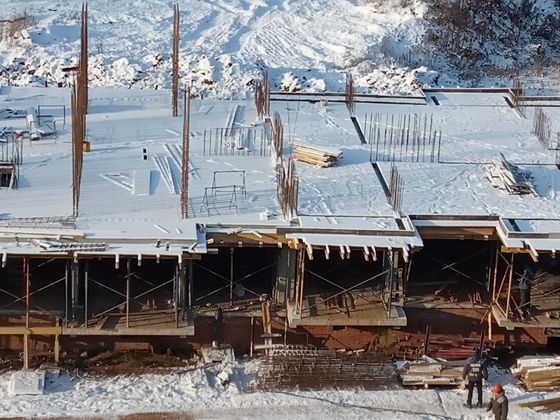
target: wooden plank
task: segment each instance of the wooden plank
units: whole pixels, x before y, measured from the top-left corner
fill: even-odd
[[[48,326],[40,327],[42,326],[32,327],[27,328],[24,326],[0,326],[0,335],[22,335],[26,334],[31,335],[55,335],[62,334],[62,328],[54,326]]]

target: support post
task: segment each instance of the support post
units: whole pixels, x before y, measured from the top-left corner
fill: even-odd
[[[305,266],[305,254],[303,250],[300,250],[301,254],[300,281],[299,302],[299,315],[301,319],[303,307],[304,292],[304,288]]]
[[[87,259],[86,258],[84,265],[84,320],[85,328],[89,327],[88,326],[88,294],[89,272],[89,263]]]
[[[193,262],[189,258],[188,263],[188,303],[189,309],[192,305],[193,299]]]
[[[28,335],[27,333],[23,335],[23,368],[25,369],[29,369],[29,363],[30,359],[29,350],[29,333]]]
[[[129,318],[130,312],[130,281],[131,265],[131,261],[129,257],[127,260],[127,264],[126,285],[126,328],[130,328]]]
[[[431,330],[431,326],[429,324],[426,328],[425,338],[424,345],[423,354],[426,355],[428,354],[430,337]]]
[[[253,357],[254,341],[254,318],[252,315],[250,325],[251,325],[250,344],[250,355],[251,359]]]
[[[488,311],[488,338],[491,342],[492,338],[492,315],[491,311]]]
[[[60,335],[56,334],[54,338],[54,360],[57,365],[60,361]],[[56,326],[60,327],[60,320],[58,317],[56,321]]]
[[[496,255],[494,263],[495,264],[494,269],[493,279],[492,294],[492,305],[497,299],[496,293],[497,277],[498,273],[499,257],[499,253],[500,253],[498,244],[496,244]]]
[[[76,320],[75,319],[77,306],[78,305],[79,289],[79,263],[76,261],[72,261],[71,266],[71,303],[72,321]]]
[[[393,260],[394,260],[392,251],[387,252],[387,253],[390,271],[389,272],[389,291],[387,305],[387,315],[390,320],[391,317],[392,302],[393,284],[393,279],[394,273]]]
[[[173,280],[173,296],[174,312],[176,328],[180,327],[179,326],[179,289],[178,291],[179,283],[179,268],[177,263],[175,273]]]
[[[186,319],[187,301],[187,290],[188,286],[187,283],[186,268],[184,264],[180,269],[179,276],[180,287],[181,293],[180,299],[181,305],[181,310],[182,314],[181,317],[183,321]],[[190,295],[190,290],[189,293]]]
[[[230,271],[229,294],[230,306],[233,306],[233,288],[234,268],[234,249],[232,246],[230,249]]]
[[[60,361],[60,338],[59,334],[56,334],[54,340],[54,361],[57,365]]]
[[[509,313],[511,294],[512,283],[514,268],[514,258],[515,254],[513,252],[511,255],[511,260],[509,268],[510,272],[509,273],[509,278],[507,294],[506,311],[506,319],[509,319]]]
[[[30,284],[29,261],[29,257],[24,257],[23,262],[23,267],[25,287],[25,322],[26,328],[29,328],[29,310],[30,306],[29,302],[30,292]]]
[[[65,294],[65,314],[64,321],[65,327],[68,327],[68,298],[69,278],[69,266],[70,262],[66,260],[65,269],[65,291],[64,296]]]

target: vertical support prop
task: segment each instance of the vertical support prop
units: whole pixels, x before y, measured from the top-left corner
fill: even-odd
[[[424,344],[423,354],[426,355],[428,354],[430,337],[431,331],[431,327],[429,324],[427,327],[426,325],[426,330]]]
[[[388,251],[387,253],[390,270],[389,273],[389,289],[387,305],[387,316],[390,320],[391,316],[392,305],[393,283],[394,270],[393,263],[394,265],[393,251]]]
[[[64,321],[65,327],[68,327],[68,298],[69,278],[69,267],[70,261],[66,261],[65,268],[65,294],[64,292],[65,300],[65,314]]]
[[[189,308],[192,307],[193,299],[193,265],[192,260],[188,260],[188,304]]]
[[[254,357],[253,356],[254,342],[254,318],[252,315],[250,325],[251,330],[250,333],[250,358]]]
[[[78,281],[79,283],[79,264],[77,260],[73,260],[71,263],[71,313],[72,321],[75,321],[76,309],[78,304],[79,286]]]
[[[493,282],[492,291],[492,300],[491,304],[493,305],[495,301],[496,302],[497,298],[496,294],[497,290],[496,291],[497,282],[498,268],[500,255],[499,246],[497,243],[496,248],[496,254],[494,264]]]
[[[184,264],[180,269],[179,274],[180,278],[179,278],[181,294],[180,296],[181,312],[181,318],[184,322],[186,318],[187,302],[187,287],[188,289],[187,283],[186,268]]]
[[[173,296],[174,312],[176,328],[180,327],[179,326],[179,273],[180,269],[177,263],[173,280]]]
[[[88,294],[89,272],[89,263],[87,259],[86,258],[84,265],[84,324],[86,329],[88,326]]]
[[[54,360],[57,365],[60,361],[60,336],[59,334],[55,334],[54,341]],[[60,328],[60,320],[58,317],[56,320],[56,326]]]
[[[23,334],[23,368],[25,369],[29,369],[30,356],[29,351],[29,340],[30,338],[28,333]]]
[[[234,249],[232,246],[230,249],[230,277],[229,290],[229,294],[230,306],[234,305],[233,304],[233,289],[234,269]]]
[[[25,322],[26,328],[29,328],[29,318],[30,300],[29,302],[30,294],[30,284],[29,261],[29,257],[24,257],[23,262],[23,266],[25,286]]]
[[[29,268],[29,258],[24,256],[23,262],[23,266],[25,285],[25,304],[26,308],[25,311],[25,320],[26,328],[29,328],[29,291],[30,287]],[[29,334],[25,333],[23,336],[23,348],[24,346],[23,365],[24,369],[29,369],[29,363],[30,359],[29,350]]]
[[[305,266],[305,254],[304,250],[300,250],[301,254],[300,279],[299,303],[299,316],[301,319],[303,309],[304,291]]]
[[[129,301],[130,295],[130,284],[131,266],[131,262],[130,258],[127,259],[127,263],[126,270],[127,268],[126,281],[126,327],[130,329],[130,299]]]
[[[509,268],[509,278],[507,294],[506,311],[506,319],[509,319],[509,312],[511,296],[512,283],[514,268],[514,258],[515,254],[513,252],[511,255],[511,260]]]

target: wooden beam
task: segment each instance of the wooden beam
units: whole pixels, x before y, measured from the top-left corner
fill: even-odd
[[[23,326],[0,326],[0,335],[53,335],[62,334],[62,327],[58,326],[37,326],[28,328],[22,325]]]
[[[533,260],[534,262],[538,262],[539,256],[538,252],[537,251],[529,242],[525,242],[528,252]]]
[[[309,259],[312,260],[313,260],[313,250],[312,245],[308,243],[307,245],[306,243],[306,251]]]

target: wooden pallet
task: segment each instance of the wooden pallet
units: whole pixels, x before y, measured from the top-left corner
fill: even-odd
[[[544,413],[548,413],[560,410],[560,397],[555,397],[553,398],[548,398],[540,400],[531,401],[517,404],[520,407],[526,408],[530,408],[538,412]]]

